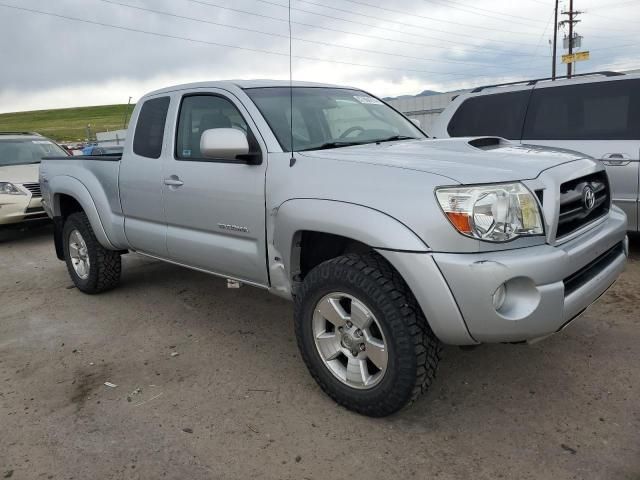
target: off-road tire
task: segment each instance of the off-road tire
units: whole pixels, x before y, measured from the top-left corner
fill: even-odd
[[[117,286],[120,280],[121,270],[121,256],[120,252],[105,249],[98,241],[94,233],[87,216],[84,212],[72,213],[65,221],[63,229],[63,238],[64,256],[68,271],[76,287],[81,291],[88,294],[97,294],[111,289]],[[88,278],[84,279],[80,278],[73,268],[69,251],[69,237],[73,230],[78,230],[82,236],[86,244],[90,262]]]
[[[387,416],[414,402],[433,382],[440,357],[441,345],[430,328],[420,308],[406,283],[387,261],[376,253],[362,255],[348,254],[322,263],[308,273],[295,297],[295,331],[300,352],[310,372],[321,388],[340,405],[364,415],[375,417]],[[351,387],[338,380],[325,365],[314,343],[312,321],[315,306],[322,297],[333,292],[343,292],[357,298],[372,310],[382,329],[386,340],[389,358],[386,372],[381,381],[372,388],[364,390]]]

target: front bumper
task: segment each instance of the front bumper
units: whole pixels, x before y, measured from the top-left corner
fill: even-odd
[[[28,195],[0,195],[0,225],[6,225],[20,223],[27,221],[48,218],[42,206],[41,198]]]
[[[628,241],[626,235],[626,216],[614,206],[605,221],[573,240],[559,246],[544,245],[513,250],[478,254],[456,254],[434,253],[433,257],[449,286],[470,334],[477,342],[510,342],[529,341],[549,335],[561,329],[602,295],[613,284],[624,268],[628,254]],[[505,283],[507,287],[506,299],[502,308],[495,310],[493,298],[494,292]]]

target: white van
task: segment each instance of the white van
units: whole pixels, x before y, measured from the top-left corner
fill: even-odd
[[[615,72],[598,72],[555,81],[545,79],[476,88],[455,98],[441,114],[432,131],[433,136],[439,138],[493,135],[527,144],[556,147],[583,152],[602,162],[606,167],[613,194],[613,201],[627,213],[629,230],[637,232],[639,223],[640,159],[640,75],[627,75]]]

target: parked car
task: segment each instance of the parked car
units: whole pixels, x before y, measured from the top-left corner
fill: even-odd
[[[91,156],[96,155],[119,155],[123,153],[124,147],[122,146],[106,146],[92,145],[84,148],[82,152],[83,155]]]
[[[91,151],[92,152],[94,147],[98,147],[97,146],[96,144],[87,144],[82,147],[82,155],[91,155]]]
[[[54,156],[67,155],[66,151],[50,140],[36,133],[24,132],[0,132],[0,226],[47,218],[41,204],[41,192],[38,177],[39,163],[44,156]]]
[[[294,302],[295,331],[303,359],[321,388],[342,405],[368,416],[389,415],[416,399],[433,382],[442,342],[455,345],[534,341],[562,329],[608,289],[624,268],[628,250],[625,213],[611,205],[607,174],[599,163],[576,153],[526,147],[495,138],[431,140],[408,119],[369,93],[356,89],[314,84],[269,81],[238,81],[182,85],[149,93],[136,106],[122,157],[77,157],[44,161],[40,172],[46,210],[55,222],[55,249],[78,289],[91,295],[117,286],[121,272],[121,253],[135,252],[267,290]]]
[[[613,72],[579,75],[571,79],[552,81],[532,81],[477,88],[456,98],[441,114],[432,132],[438,138],[484,135],[494,135],[527,144],[564,148],[586,153],[605,165],[611,184],[613,202],[626,212],[630,231],[639,230],[640,168],[640,75],[626,75]]]

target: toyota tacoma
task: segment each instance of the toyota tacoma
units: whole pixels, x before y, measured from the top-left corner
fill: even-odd
[[[608,176],[600,164],[575,152],[520,145],[495,137],[431,140],[414,123],[374,96],[359,89],[299,82],[229,81],[174,86],[145,95],[136,105],[122,155],[52,158],[41,163],[40,178],[45,209],[54,220],[56,252],[79,290],[92,295],[116,287],[121,275],[121,255],[130,251],[226,278],[232,283],[260,287],[294,302],[294,325],[302,358],[320,387],[341,405],[368,416],[387,416],[412,402],[433,383],[442,344],[466,346],[496,342],[532,342],[561,330],[604,293],[622,272],[628,253],[626,215],[612,204]]]

